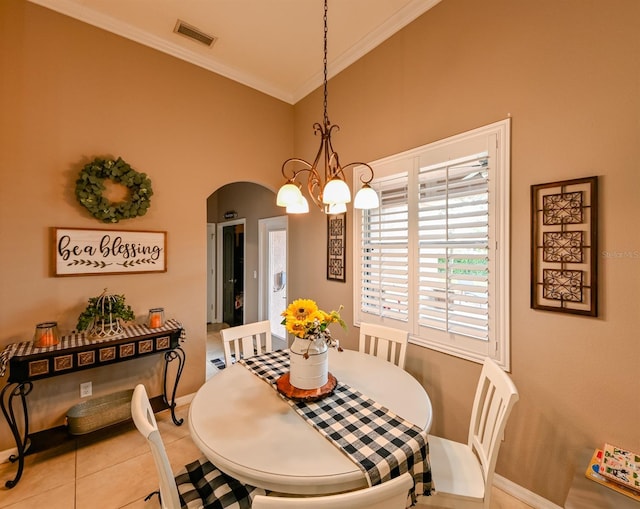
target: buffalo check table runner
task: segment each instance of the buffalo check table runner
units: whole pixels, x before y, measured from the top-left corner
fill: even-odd
[[[408,506],[415,504],[419,495],[429,495],[431,490],[431,473],[428,458],[428,448],[426,432],[395,414],[385,407],[370,399],[351,387],[338,381],[334,393],[317,402],[304,402],[294,401],[281,395],[304,419],[355,462],[364,473],[370,486],[376,485],[407,472],[413,474],[414,488],[411,492]],[[238,361],[276,389],[276,382],[280,376],[289,371],[289,355],[287,349],[263,354]]]

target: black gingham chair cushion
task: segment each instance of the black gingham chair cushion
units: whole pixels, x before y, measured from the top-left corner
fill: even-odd
[[[195,509],[199,508],[210,509],[250,509],[253,498],[258,494],[266,494],[265,490],[244,484],[234,478],[227,475],[222,472],[204,457],[201,458],[187,465],[175,477],[181,504],[183,509]]]

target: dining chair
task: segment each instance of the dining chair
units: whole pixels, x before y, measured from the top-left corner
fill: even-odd
[[[360,327],[359,342],[359,351],[365,353],[377,356],[391,362],[404,369],[407,345],[408,341],[408,332],[406,331],[381,325],[369,323],[361,323]]]
[[[249,358],[255,355],[272,351],[271,325],[269,320],[262,321],[226,328],[220,331],[223,343],[224,351],[225,363],[227,367],[240,358]]]
[[[159,495],[162,509],[218,509],[222,508],[239,509],[249,509],[254,495],[265,494],[264,490],[247,485],[223,473],[204,457],[190,463],[174,477],[168,457],[144,385],[139,384],[134,388],[131,404],[131,412],[134,423],[138,430],[148,440],[159,478]],[[153,492],[148,498],[157,492]]]
[[[492,481],[499,450],[508,418],[513,407],[519,398],[518,392],[510,377],[492,360],[487,358],[484,362],[474,399],[467,444],[461,443],[428,434],[429,455],[434,489],[431,496],[421,498],[420,506],[457,509],[478,508],[489,508]]]
[[[325,496],[295,497],[288,497],[256,495],[253,501],[252,509],[389,509],[405,509],[407,502],[409,490],[414,484],[410,473],[405,473],[400,476],[378,485],[350,492]]]

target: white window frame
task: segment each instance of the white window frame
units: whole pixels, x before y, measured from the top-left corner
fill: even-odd
[[[381,182],[405,171],[409,170],[409,229],[408,252],[409,256],[408,281],[409,309],[408,320],[400,320],[363,312],[360,305],[362,301],[361,268],[362,250],[361,237],[363,211],[354,211],[353,239],[354,247],[352,256],[354,280],[354,322],[357,327],[362,322],[379,323],[409,331],[409,343],[481,363],[486,356],[492,358],[506,370],[510,370],[510,118],[372,162],[376,180]],[[418,326],[417,287],[418,246],[417,223],[417,196],[418,174],[420,167],[452,160],[477,152],[487,151],[489,162],[489,328],[488,340],[478,340]],[[361,175],[366,171],[362,168],[354,170],[354,188],[358,187]]]

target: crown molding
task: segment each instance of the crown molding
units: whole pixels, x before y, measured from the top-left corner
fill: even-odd
[[[205,57],[197,53],[163,39],[122,21],[87,8],[72,0],[27,0],[33,3],[131,40],[165,53],[225,77],[293,105],[293,97],[291,93],[274,86],[253,76]]]
[[[232,67],[222,64],[193,51],[144,31],[127,23],[89,8],[77,1],[69,0],[27,0],[33,3],[160,51],[210,71],[293,105],[323,84],[323,71],[317,73],[295,90],[285,90],[255,76]],[[329,78],[334,76],[351,65],[405,26],[440,2],[442,0],[413,0],[401,10],[334,60],[329,63]]]

